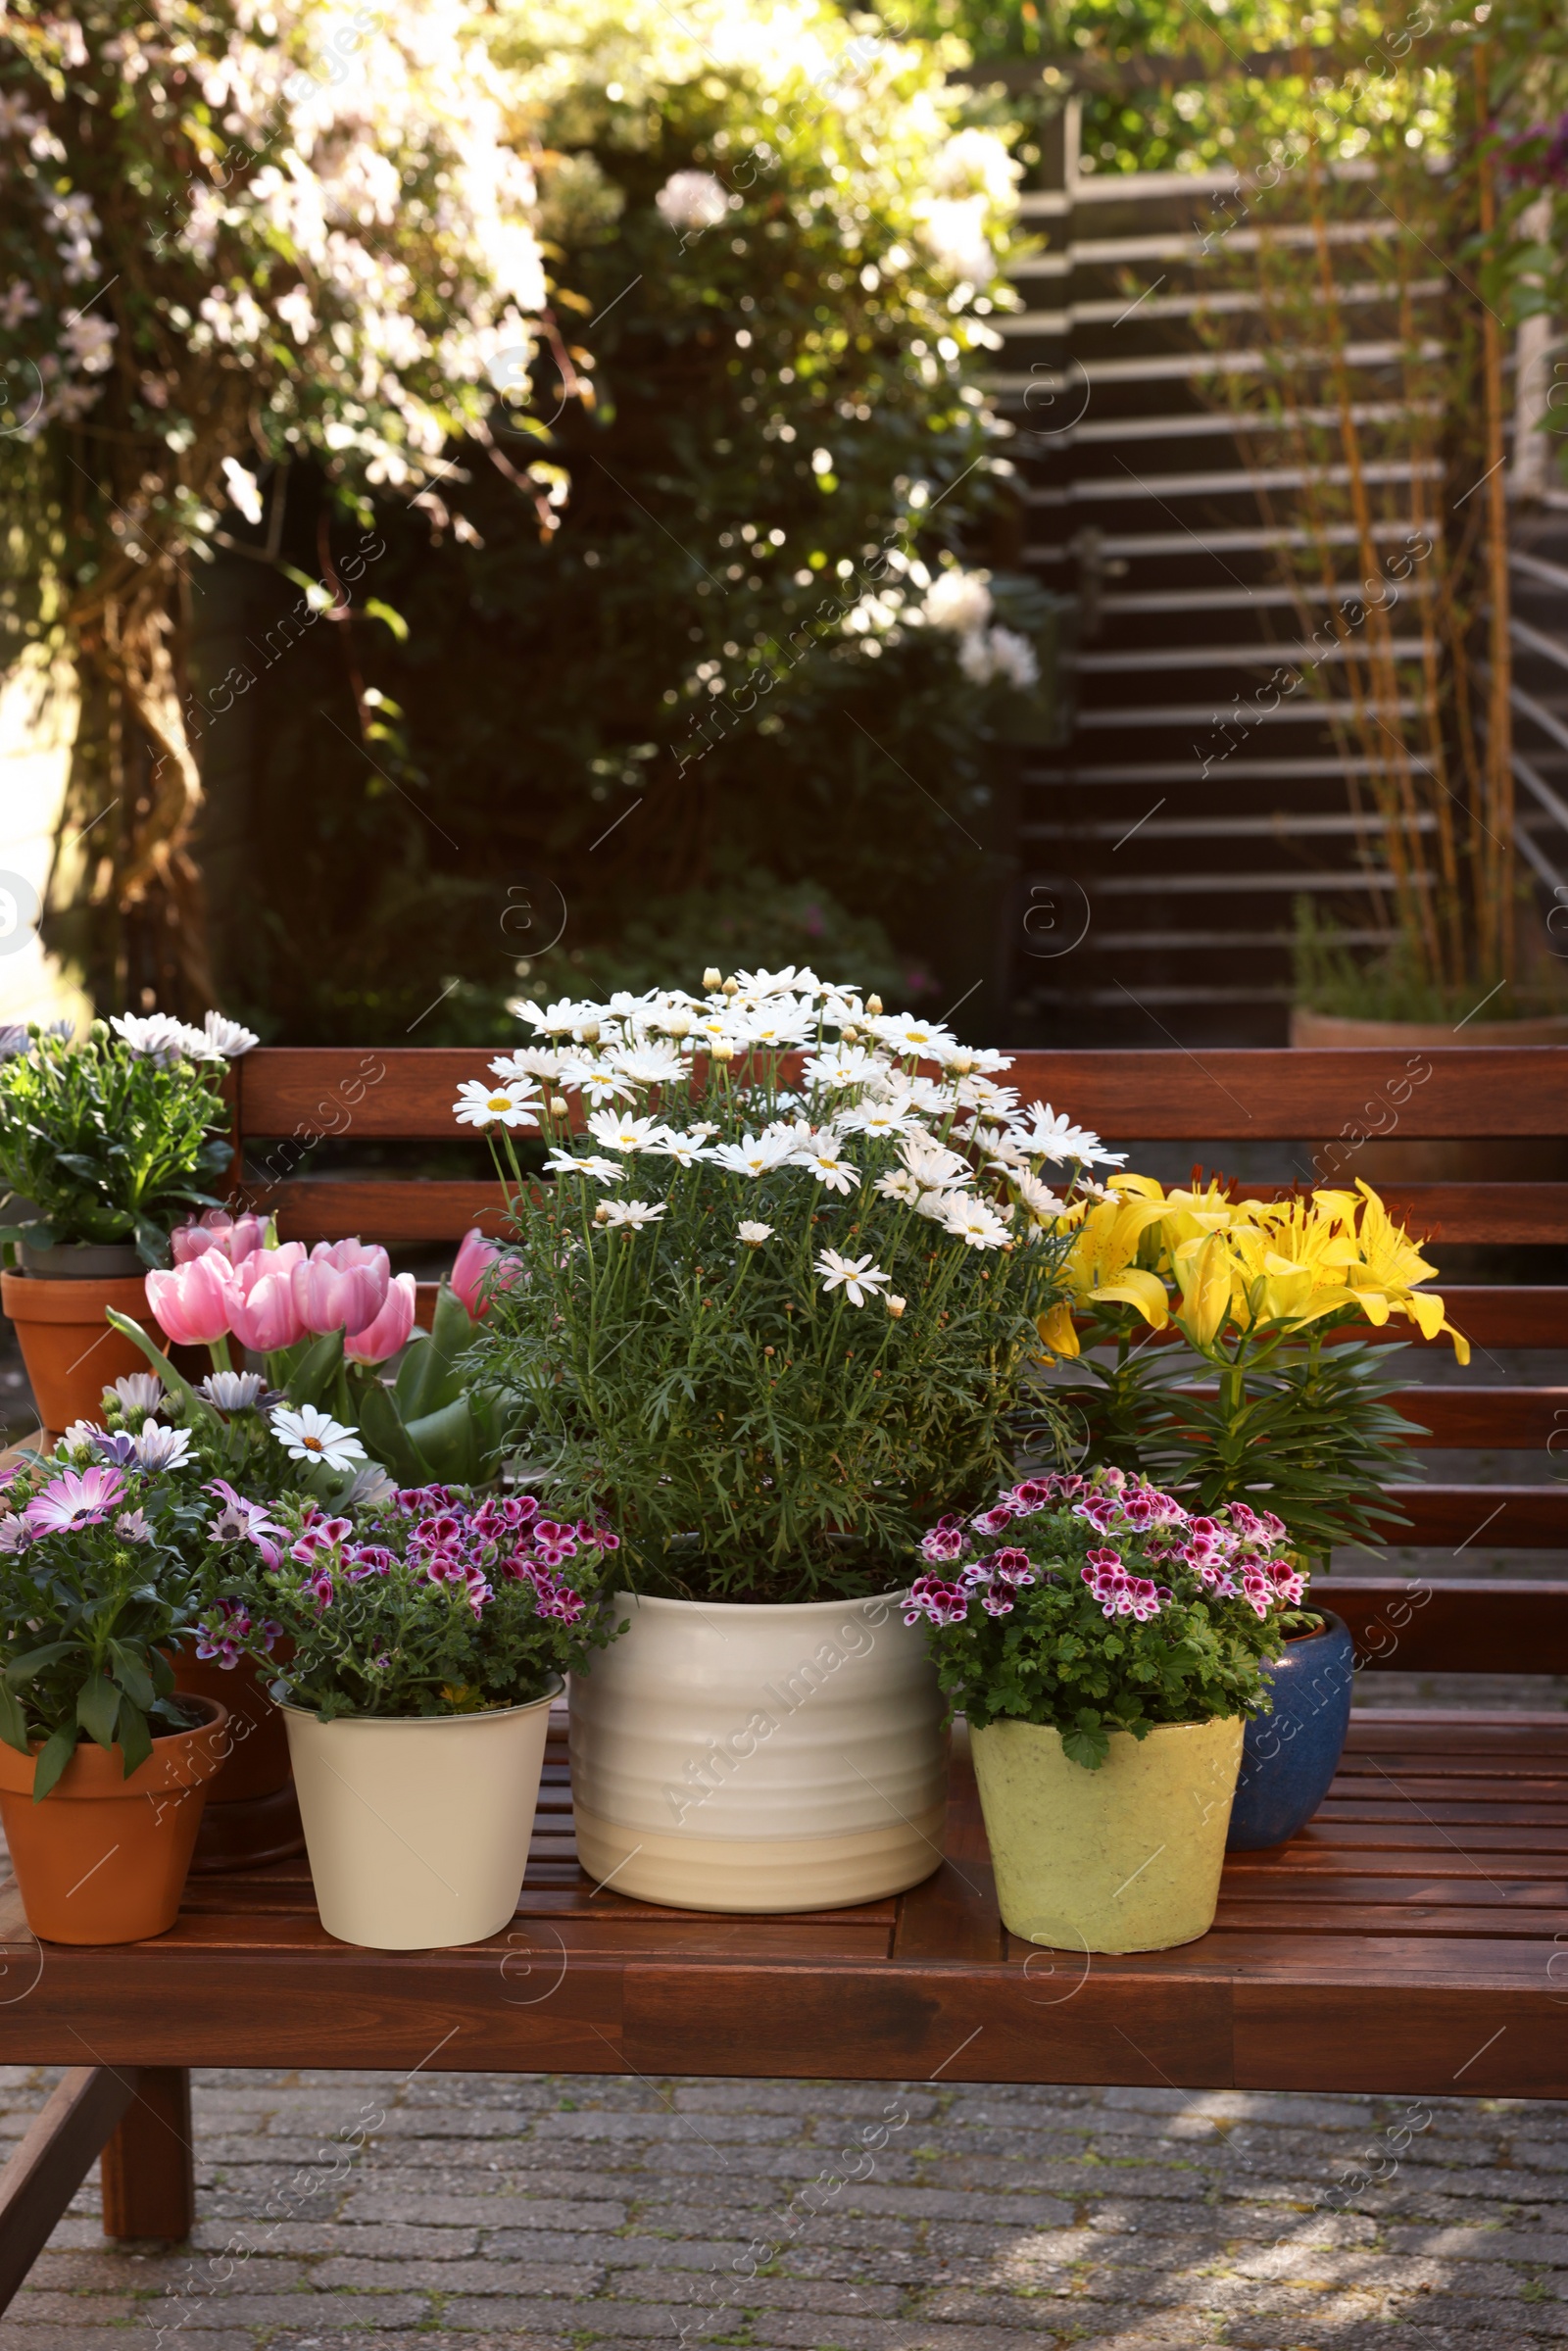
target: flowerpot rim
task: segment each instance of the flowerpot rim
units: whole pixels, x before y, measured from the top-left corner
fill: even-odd
[[[1228,1715],[1214,1715],[1198,1720],[1152,1725],[1141,1739],[1134,1734],[1122,1729],[1114,1729],[1107,1734],[1112,1740],[1127,1739],[1141,1747],[1147,1746],[1151,1739],[1177,1733],[1196,1733],[1211,1730],[1216,1722],[1240,1721],[1245,1725],[1250,1718],[1239,1713]],[[1022,1718],[1000,1716],[987,1725],[979,1726],[970,1722],[968,1726],[971,1739],[997,1729],[1017,1729],[1052,1735],[1060,1740],[1064,1736],[1055,1726],[1030,1723]]]
[[[79,1740],[61,1780],[41,1802],[47,1803],[57,1796],[69,1801],[139,1798],[151,1794],[153,1783],[141,1777],[157,1759],[159,1748],[178,1739],[196,1739],[204,1734],[220,1735],[230,1718],[230,1711],[221,1701],[191,1692],[178,1692],[180,1703],[201,1709],[204,1718],[198,1723],[155,1731],[152,1753],[127,1778],[121,1769],[109,1770],[118,1757],[122,1765],[122,1750],[119,1742],[107,1751],[90,1739]],[[0,1778],[15,1767],[20,1782],[24,1761],[27,1768],[25,1780],[5,1791],[31,1796],[37,1759],[46,1741],[38,1740],[25,1759],[8,1745],[0,1749]],[[86,1758],[86,1773],[94,1783],[91,1787],[68,1788],[63,1784],[78,1758]],[[210,1772],[199,1774],[195,1782],[172,1784],[205,1786],[223,1761],[220,1756]]]
[[[1324,1639],[1338,1632],[1348,1632],[1344,1618],[1331,1608],[1308,1603],[1312,1612],[1323,1620],[1318,1626],[1308,1631],[1286,1636],[1286,1646],[1307,1641]]]
[[[900,1605],[906,1600],[910,1586],[906,1584],[883,1592],[789,1603],[768,1603],[722,1600],[687,1600],[660,1594],[642,1594],[622,1590],[615,1593],[615,1606],[627,1605],[659,1611],[684,1612],[700,1615],[716,1609],[730,1615],[776,1621],[879,1604]]]
[[[0,1269],[0,1301],[7,1316],[17,1322],[91,1324],[103,1320],[103,1308],[111,1305],[151,1327],[153,1318],[147,1298],[144,1275],[89,1276],[43,1275],[11,1268]]]
[[[512,1705],[468,1711],[454,1711],[435,1715],[341,1715],[324,1724],[313,1709],[288,1701],[272,1699],[280,1712],[316,1723],[324,1730],[347,1728],[359,1730],[405,1730],[507,1720],[551,1704],[564,1692],[565,1684],[561,1676],[551,1676],[551,1686],[536,1698]]]

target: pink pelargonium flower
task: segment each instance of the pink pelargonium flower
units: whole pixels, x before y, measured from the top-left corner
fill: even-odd
[[[189,1262],[215,1249],[236,1265],[266,1247],[271,1220],[249,1212],[236,1218],[223,1209],[208,1209],[198,1221],[176,1228],[170,1237],[175,1265]]]
[[[457,1251],[449,1284],[472,1320],[480,1320],[488,1311],[491,1297],[486,1294],[485,1277],[503,1256],[501,1248],[475,1228],[466,1235]],[[487,1288],[491,1294],[498,1287],[509,1287],[517,1277],[517,1268],[507,1265],[492,1277]]]
[[[381,1310],[366,1328],[345,1339],[344,1349],[347,1359],[366,1364],[376,1364],[387,1360],[407,1344],[414,1326],[416,1300],[416,1286],[414,1274],[405,1272],[390,1281]]]
[[[235,1268],[220,1250],[210,1249],[169,1271],[155,1270],[147,1274],[145,1285],[149,1305],[167,1337],[175,1344],[209,1344],[228,1334],[233,1300],[236,1295]]]
[[[259,1353],[268,1353],[294,1346],[305,1334],[305,1327],[294,1302],[293,1274],[307,1257],[303,1245],[294,1241],[275,1249],[261,1249],[246,1256],[234,1270],[234,1293],[230,1305],[230,1328],[242,1347]]]
[[[390,1280],[390,1265],[386,1250],[378,1245],[365,1245],[355,1238],[316,1246],[308,1259],[294,1267],[292,1282],[295,1308],[307,1332],[324,1334],[340,1330],[363,1333],[375,1321],[385,1303]]]
[[[26,1505],[24,1515],[27,1524],[39,1533],[64,1532],[103,1521],[119,1504],[126,1489],[123,1473],[118,1466],[93,1466],[79,1472],[68,1469],[49,1482]]]

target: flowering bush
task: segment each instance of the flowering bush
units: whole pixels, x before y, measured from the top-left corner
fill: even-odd
[[[0,1738],[23,1754],[38,1749],[33,1797],[40,1799],[55,1786],[79,1741],[89,1739],[107,1750],[120,1744],[127,1777],[149,1756],[155,1731],[187,1728],[166,1651],[193,1626],[199,1611],[207,1511],[194,1477],[180,1475],[189,1439],[166,1429],[98,1448],[68,1439],[52,1460],[28,1460],[0,1487]]]
[[[1035,1321],[1060,1294],[1061,1206],[1045,1171],[1069,1167],[1068,1200],[1102,1152],[1097,1138],[998,1082],[1007,1057],[961,1047],[947,1029],[795,970],[706,976],[704,996],[676,991],[524,1008],[540,1042],[491,1062],[492,1078],[465,1085],[456,1110],[505,1151],[517,1239],[503,1281],[495,1268],[472,1362],[522,1409],[529,1455],[548,1471],[563,1511],[610,1507],[627,1539],[627,1581],[640,1589],[773,1601],[889,1588],[925,1513],[943,1494],[977,1497],[1005,1466],[1026,1367],[1040,1349]],[[524,1188],[512,1136],[536,1130],[549,1147],[542,1194]]]
[[[1076,1236],[1064,1271],[1073,1295],[1041,1323],[1046,1344],[1078,1374],[1066,1393],[1079,1415],[1090,1455],[1158,1478],[1207,1510],[1244,1494],[1281,1514],[1295,1541],[1320,1551],[1339,1542],[1374,1543],[1398,1514],[1381,1494],[1413,1429],[1388,1402],[1397,1348],[1327,1337],[1406,1317],[1428,1341],[1446,1334],[1461,1364],[1469,1359],[1469,1343],[1447,1323],[1442,1298],[1421,1288],[1436,1272],[1368,1185],[1269,1201],[1232,1199],[1221,1185],[1166,1192],[1153,1180],[1122,1172],[1109,1179],[1109,1199],[1076,1207],[1062,1221]],[[1156,1350],[1143,1346],[1144,1330],[1171,1324],[1186,1344]],[[1194,1387],[1208,1369],[1217,1385]]]
[[[272,1695],[329,1720],[342,1715],[414,1716],[474,1711],[535,1699],[612,1634],[595,1598],[618,1538],[602,1523],[554,1521],[532,1495],[516,1493],[478,1499],[463,1490],[434,1485],[396,1491],[381,1504],[332,1516],[315,1501],[285,1500],[263,1510],[236,1500],[223,1523],[216,1603],[206,1613],[197,1653],[232,1667],[243,1653],[272,1664]],[[293,1645],[286,1665],[271,1653],[281,1638]]]
[[[1269,1710],[1261,1666],[1304,1619],[1296,1613],[1305,1584],[1279,1518],[1238,1503],[1210,1513],[1191,1513],[1172,1496],[1110,1467],[1087,1476],[1059,1473],[1016,1484],[976,1516],[946,1515],[919,1545],[928,1567],[912,1586],[906,1622],[929,1622],[931,1645],[949,1701],[978,1728],[1006,1718],[1057,1729],[1068,1756],[1092,1770],[1105,1760],[1113,1731],[1144,1738],[1154,1727]]]
[[[219,1083],[224,1065],[257,1043],[254,1034],[211,1011],[202,1030],[162,1015],[117,1017],[112,1023],[94,1022],[84,1041],[29,1025],[25,1046],[0,1062],[0,1205],[29,1203],[35,1213],[0,1226],[0,1239],[42,1247],[65,1243],[133,1244],[149,1266],[167,1262],[170,1228],[211,1198],[199,1185],[224,1171],[233,1153],[223,1137],[230,1123]]]

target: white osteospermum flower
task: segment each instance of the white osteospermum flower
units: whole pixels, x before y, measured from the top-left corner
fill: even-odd
[[[1025,1147],[1031,1153],[1047,1157],[1057,1162],[1076,1161],[1082,1164],[1122,1166],[1127,1154],[1105,1152],[1097,1134],[1077,1127],[1065,1114],[1055,1113],[1050,1104],[1033,1103],[1030,1107],[1030,1125],[1023,1138]]]
[[[875,1266],[869,1253],[856,1259],[847,1258],[831,1249],[824,1248],[815,1258],[816,1269],[823,1277],[822,1288],[825,1295],[842,1286],[850,1302],[857,1307],[863,1305],[867,1295],[874,1295],[879,1288],[890,1281],[891,1276]]]
[[[223,1058],[231,1060],[240,1057],[258,1045],[259,1036],[239,1023],[227,1019],[216,1010],[210,1009],[204,1017],[203,1030],[209,1042]]]
[[[457,1121],[478,1127],[498,1124],[506,1128],[536,1127],[539,1120],[529,1105],[529,1098],[538,1099],[531,1080],[516,1080],[489,1085],[472,1079],[462,1084],[453,1109]]]
[[[246,1372],[220,1371],[209,1374],[200,1384],[197,1394],[221,1411],[230,1412],[255,1406],[266,1388],[267,1382],[261,1374]]]
[[[664,1205],[636,1200],[628,1201],[613,1201],[602,1204],[596,1215],[608,1228],[624,1228],[637,1231],[662,1217],[665,1212]]]
[[[125,1411],[140,1410],[146,1412],[157,1412],[163,1401],[164,1392],[161,1380],[155,1372],[122,1375],[103,1391],[105,1401],[113,1394]]]
[[[750,1249],[760,1248],[772,1235],[774,1228],[763,1222],[745,1220],[737,1225],[737,1238]]]
[[[190,1431],[169,1428],[160,1423],[148,1421],[134,1439],[135,1458],[140,1467],[156,1470],[177,1467],[184,1461],[191,1445]]]
[[[984,575],[952,568],[942,571],[927,590],[923,606],[926,621],[930,626],[967,637],[984,627],[991,617],[994,603]]]
[[[671,174],[655,198],[657,210],[671,228],[692,231],[700,231],[718,225],[725,218],[729,208],[728,195],[721,182],[711,172],[686,170]]]
[[[640,1151],[652,1148],[655,1139],[663,1131],[652,1117],[638,1117],[609,1109],[600,1109],[591,1112],[586,1123],[589,1134],[608,1149],[624,1153]]]
[[[270,1427],[290,1458],[322,1463],[335,1470],[346,1469],[367,1458],[365,1447],[356,1433],[308,1403],[295,1410],[278,1407],[270,1416]]]
[[[980,1249],[998,1249],[1004,1246],[1009,1238],[1005,1222],[987,1202],[977,1199],[960,1196],[949,1200],[943,1219],[947,1229],[969,1246]]]
[[[149,1015],[118,1015],[111,1018],[111,1028],[134,1053],[167,1067],[183,1058],[206,1062],[222,1057],[203,1033],[168,1015],[156,1013]]]

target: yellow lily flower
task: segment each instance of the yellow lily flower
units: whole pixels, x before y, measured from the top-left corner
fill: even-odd
[[[1173,1252],[1173,1266],[1182,1296],[1182,1308],[1174,1317],[1192,1344],[1200,1350],[1211,1345],[1231,1315],[1236,1265],[1224,1232],[1213,1231],[1184,1240]]]

